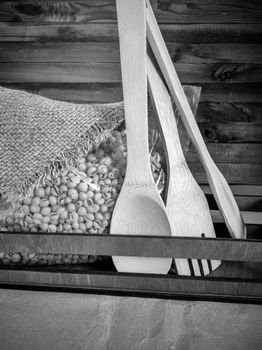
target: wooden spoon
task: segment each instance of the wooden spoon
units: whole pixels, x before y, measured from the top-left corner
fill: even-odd
[[[173,98],[180,113],[184,124],[187,131],[199,155],[201,161],[206,173],[208,181],[218,206],[222,214],[230,234],[234,238],[246,238],[246,228],[235,200],[230,188],[224,177],[221,173],[212,159],[208,151],[192,112],[178,77],[159,28],[149,1],[147,0],[147,37],[168,86],[170,93]]]
[[[167,174],[166,207],[171,225],[172,233],[175,236],[216,237],[208,204],[205,196],[192,175],[185,160],[179,137],[176,120],[173,110],[171,98],[162,80],[150,58],[148,57],[147,71],[151,98],[161,129],[167,157]],[[179,275],[193,275],[198,276],[205,275],[219,266],[221,262],[216,260],[211,261],[194,259],[175,259],[177,271]]]
[[[148,141],[147,96],[146,55],[146,35],[145,0],[116,0],[117,6],[122,78],[127,138],[127,166],[125,179],[112,216],[110,234],[146,235],[158,235],[171,236],[171,227],[166,213],[164,204],[156,188],[151,171],[149,156]],[[114,255],[113,260],[116,269],[120,272],[157,273],[166,274],[170,269],[172,258],[162,258],[120,257]]]

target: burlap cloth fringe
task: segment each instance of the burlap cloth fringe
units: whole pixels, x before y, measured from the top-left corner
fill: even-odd
[[[52,100],[27,92],[0,87],[0,193],[4,201],[14,203],[18,197],[27,195],[50,174],[55,173],[58,166],[69,164],[78,158],[86,154],[93,146],[97,146],[120,124],[124,117],[123,102],[106,104],[76,104]]]

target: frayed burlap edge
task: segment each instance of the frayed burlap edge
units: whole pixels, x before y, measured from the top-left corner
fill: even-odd
[[[44,184],[46,179],[51,176],[56,176],[58,172],[69,166],[73,166],[74,162],[81,157],[86,156],[89,151],[93,148],[96,147],[108,137],[109,137],[113,130],[117,128],[124,119],[124,106],[123,102],[107,104],[108,107],[112,106],[117,114],[113,117],[101,119],[95,122],[86,130],[80,135],[73,146],[60,152],[55,158],[50,160],[47,164],[43,164],[35,173],[21,184],[16,184],[12,186],[6,186],[3,183],[0,189],[1,196],[0,201],[0,219],[12,214],[15,210],[15,204],[18,199],[29,196],[33,192],[35,188]]]

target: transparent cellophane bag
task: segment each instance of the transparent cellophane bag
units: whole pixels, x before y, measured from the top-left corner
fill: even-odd
[[[16,201],[13,213],[4,217],[0,223],[0,231],[19,232],[49,233],[92,234],[108,234],[112,212],[123,183],[126,169],[126,158],[127,154],[126,143],[126,133],[123,124],[118,129],[113,131],[109,137],[97,147],[93,149],[84,156],[79,157],[76,161],[61,165],[54,175],[50,174],[32,191],[30,195],[24,196]],[[24,254],[20,252],[0,252],[0,263],[4,265],[33,265],[74,264],[93,263],[104,258],[98,256],[71,254],[46,254],[33,252]],[[155,126],[149,128],[149,149],[152,173],[158,189],[162,193],[164,186],[164,173],[161,152],[157,149],[160,135]]]
[[[127,151],[126,146],[126,133],[122,115],[123,105],[119,104],[104,106],[87,106],[89,114],[90,108],[98,108],[99,113],[92,112],[91,117],[97,116],[107,118],[107,123],[100,123],[99,128],[95,128],[96,139],[103,139],[102,143],[93,142],[93,147],[84,153],[82,148],[80,157],[71,157],[71,161],[67,161],[56,162],[55,171],[47,171],[30,193],[20,197],[13,203],[12,210],[0,201],[0,231],[17,232],[51,233],[90,234],[109,234],[111,216],[125,176]],[[106,259],[103,257],[90,255],[68,254],[46,254],[34,252],[29,253],[15,252],[0,252],[0,265],[66,265],[92,263]],[[157,187],[164,200],[166,172],[164,148],[156,117],[149,98],[148,108],[149,112],[149,152],[152,173]],[[201,88],[192,86],[185,86],[184,89],[192,110],[196,115]],[[188,149],[189,141],[178,112],[174,104],[174,110],[177,120],[180,137],[184,152]],[[75,106],[66,104],[64,108],[68,111],[75,110]],[[87,129],[86,136],[93,141],[95,140]],[[84,123],[86,112],[85,109],[80,116]],[[174,263],[170,271],[176,272]],[[44,99],[44,112],[46,109],[46,99]],[[77,148],[73,146],[75,156]],[[60,105],[59,101],[59,114],[61,114]],[[25,98],[19,94],[19,99]],[[53,102],[47,101],[53,107]],[[42,121],[42,114],[38,118]],[[72,155],[70,149],[68,155]],[[72,117],[68,116],[69,122]],[[79,120],[79,113],[76,118]],[[34,101],[38,105],[39,101]]]

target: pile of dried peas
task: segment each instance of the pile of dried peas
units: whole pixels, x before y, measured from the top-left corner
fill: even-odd
[[[126,151],[125,132],[114,131],[111,136],[96,149],[86,156],[81,158],[72,166],[61,169],[56,176],[47,178],[42,186],[35,189],[31,195],[20,200],[16,203],[15,215],[6,217],[0,231],[46,232],[57,233],[76,233],[103,234],[108,233],[112,212],[117,198],[123,183],[126,169]],[[93,256],[82,255],[40,254],[32,253],[26,256],[20,253],[0,253],[0,264],[26,264],[31,265],[38,264],[64,264],[92,262],[97,259]],[[150,159],[153,176],[159,187],[163,187],[164,175],[161,164],[161,157],[157,151],[151,151]]]

